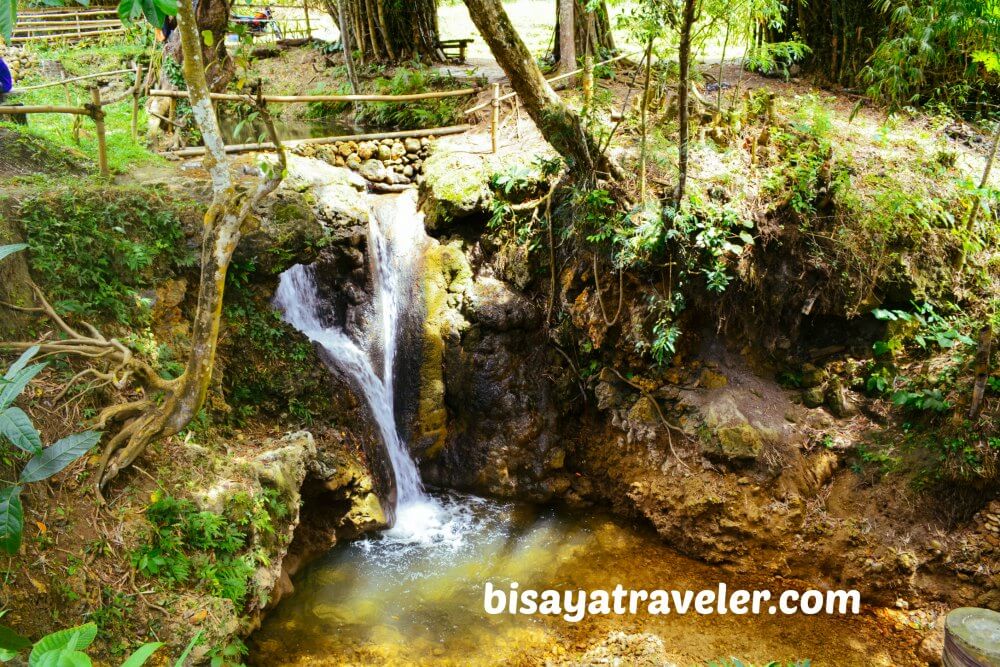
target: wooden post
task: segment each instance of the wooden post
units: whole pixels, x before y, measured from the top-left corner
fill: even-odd
[[[107,151],[105,131],[104,114],[101,104],[101,97],[99,88],[95,86],[91,88],[92,107],[91,111],[92,117],[95,123],[98,145],[98,158],[100,170],[102,176],[110,176],[107,160]]]
[[[135,81],[132,92],[131,136],[133,141],[136,141],[138,136],[138,123],[139,101],[141,90],[143,83],[143,69],[141,64],[136,62]]]
[[[492,89],[492,95],[491,104],[492,108],[491,121],[491,130],[492,152],[496,154],[498,146],[498,139],[497,135],[498,131],[500,104],[500,83],[494,83]]]

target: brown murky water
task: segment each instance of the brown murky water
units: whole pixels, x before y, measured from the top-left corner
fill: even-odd
[[[254,665],[555,665],[576,656],[614,630],[654,633],[663,639],[669,658],[678,665],[705,665],[707,661],[733,656],[756,663],[810,659],[815,666],[916,665],[912,650],[917,638],[909,631],[898,629],[886,614],[867,609],[857,616],[681,615],[589,616],[575,624],[555,616],[488,615],[483,607],[485,582],[507,591],[514,580],[521,589],[610,590],[620,583],[627,589],[715,589],[721,581],[733,588],[784,590],[803,586],[734,575],[675,554],[649,530],[629,526],[601,512],[580,515],[455,495],[439,496],[439,516],[415,520],[418,528],[339,546],[296,578],[296,593],[279,605],[253,639],[251,651]]]

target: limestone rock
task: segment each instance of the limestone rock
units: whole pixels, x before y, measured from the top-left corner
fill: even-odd
[[[842,418],[848,418],[857,414],[858,410],[839,377],[834,376],[828,383],[825,392],[825,401],[827,406],[835,417]]]
[[[385,166],[379,160],[369,159],[360,165],[359,173],[367,180],[373,182],[383,182],[387,180],[387,172]]]
[[[413,154],[417,154],[421,148],[421,144],[418,138],[411,137],[405,139],[403,143],[406,153]]]
[[[817,386],[804,390],[802,393],[803,404],[807,407],[814,408],[820,407],[824,403],[825,397],[825,392],[823,386]]]
[[[802,366],[801,373],[801,386],[806,389],[818,387],[825,383],[829,374],[824,369],[819,368],[812,364],[807,363]]]
[[[421,188],[421,196],[427,229],[433,230],[442,229],[452,222],[477,214],[487,214],[492,202],[492,194],[488,186],[489,174],[485,161],[480,156],[461,153],[434,153],[424,163],[424,181]]]

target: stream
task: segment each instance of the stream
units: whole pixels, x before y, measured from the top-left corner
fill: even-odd
[[[515,581],[521,589],[612,590],[619,583],[627,589],[716,589],[721,581],[733,588],[781,590],[807,588],[792,581],[757,580],[752,574],[736,574],[679,556],[648,527],[632,525],[599,510],[574,511],[491,500],[452,492],[424,490],[416,464],[399,434],[393,408],[398,329],[408,306],[409,286],[425,234],[413,194],[370,198],[369,259],[375,284],[372,307],[361,335],[350,336],[340,323],[325,321],[310,267],[295,266],[283,275],[274,301],[287,321],[324,348],[333,364],[352,379],[366,400],[393,468],[394,488],[386,502],[393,528],[376,535],[340,544],[295,577],[295,592],[268,615],[252,641],[252,663],[258,665],[551,665],[582,653],[612,632],[653,633],[662,639],[665,655],[678,665],[705,665],[706,661],[733,656],[752,661],[813,659],[812,665],[913,665],[889,617],[866,610],[859,616],[681,615],[590,615],[575,623],[555,615],[487,614],[483,607],[486,582],[506,592]],[[620,664],[638,664],[642,648]]]

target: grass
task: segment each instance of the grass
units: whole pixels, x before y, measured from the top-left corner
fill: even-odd
[[[138,166],[164,163],[161,158],[144,146],[144,131],[147,120],[144,103],[140,103],[138,122],[139,136],[137,142],[131,139],[131,97],[118,103],[104,107],[109,167],[113,173],[126,174]],[[143,46],[135,44],[108,44],[82,48],[36,49],[40,59],[60,61],[70,77],[91,73],[127,68],[132,59],[143,53]],[[98,152],[95,125],[89,118],[60,114],[34,114],[29,117],[28,133],[55,143],[96,162]],[[18,94],[14,100],[27,105],[60,105],[81,106],[90,102],[90,94],[87,88],[88,80],[69,85],[69,96],[62,85]],[[18,85],[29,86],[44,81],[37,71]],[[73,127],[78,117],[80,125],[79,144],[75,141]],[[127,74],[120,78],[125,85],[130,85],[134,78]]]

